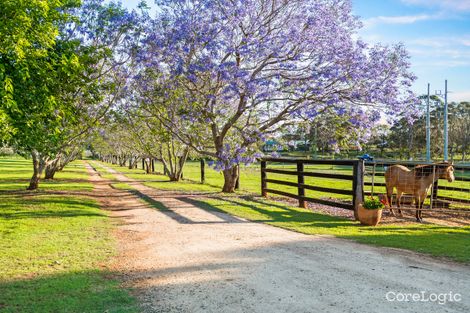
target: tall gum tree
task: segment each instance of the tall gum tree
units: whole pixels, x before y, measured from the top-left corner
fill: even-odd
[[[370,47],[356,38],[361,23],[351,12],[351,2],[347,0],[176,0],[172,1],[159,1],[159,14],[152,22],[140,58],[143,68],[152,68],[160,74],[150,79],[144,75],[136,77],[145,90],[157,85],[163,89],[159,104],[153,104],[154,116],[158,118],[182,141],[199,153],[216,159],[215,168],[222,170],[225,178],[223,192],[234,192],[237,175],[236,167],[241,163],[254,162],[256,155],[256,145],[270,134],[299,117],[308,118],[318,117],[329,108],[337,109],[338,114],[359,116],[351,122],[371,126],[381,118],[381,112],[392,116],[402,112],[413,113],[416,98],[409,88],[415,77],[408,71],[409,65],[407,52],[402,45],[387,46],[379,45]],[[188,125],[182,126],[159,112],[172,107]]]

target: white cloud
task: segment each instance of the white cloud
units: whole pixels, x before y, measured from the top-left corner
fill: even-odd
[[[422,38],[410,40],[407,41],[408,44],[411,45],[430,48],[439,48],[448,47],[449,45],[449,38],[447,38],[444,42],[444,38],[438,37],[428,37],[426,38]]]
[[[470,47],[470,35],[464,35],[462,36],[442,36],[426,37],[409,40],[408,43],[416,45],[434,48],[437,48],[453,46],[459,46],[463,48]]]
[[[402,0],[403,3],[411,5],[415,5],[429,7],[438,7],[447,11],[470,11],[470,1],[468,0]]]
[[[444,37],[442,36],[428,37],[406,40],[405,43],[412,56],[419,57],[419,61],[435,66],[452,67],[470,66],[470,36],[466,35],[462,36],[450,36]]]
[[[412,24],[416,22],[421,21],[429,20],[438,18],[439,16],[423,14],[418,15],[414,15],[396,16],[379,16],[366,19],[363,22],[365,27],[370,27],[379,24]]]
[[[463,101],[470,101],[470,90],[465,91],[453,92],[449,93],[449,101],[454,101],[458,102]]]
[[[470,47],[470,38],[466,39],[467,38],[462,38],[458,40],[460,41],[460,43],[465,46],[468,47]]]

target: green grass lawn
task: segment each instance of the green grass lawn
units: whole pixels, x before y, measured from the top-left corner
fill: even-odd
[[[397,225],[381,224],[376,227],[368,227],[360,226],[358,222],[342,218],[330,216],[286,205],[282,203],[270,201],[241,192],[237,195],[212,195],[206,198],[186,199],[195,205],[204,209],[224,212],[254,221],[261,222],[307,234],[330,235],[372,245],[405,249],[440,257],[444,257],[461,262],[470,263],[470,227],[452,227],[429,224],[410,223]],[[146,185],[159,189],[165,189],[202,191],[201,184],[187,181],[179,182],[170,182],[163,176],[146,174],[141,170],[131,170],[127,169],[121,170],[125,175],[139,180]],[[252,189],[246,188],[242,190],[255,192],[254,186],[259,187],[259,181],[254,174],[250,175],[250,170],[246,168],[241,171],[246,180],[241,186],[252,186]],[[209,172],[207,188],[215,192],[220,190],[218,174]],[[192,178],[196,178],[197,163],[190,163],[185,172],[185,176],[190,175],[192,169]],[[163,204],[152,199],[143,199],[158,210],[166,209]],[[324,166],[319,166],[311,170],[320,171],[333,170]],[[127,184],[116,183],[116,188],[129,189]],[[124,168],[115,165],[105,164],[119,171]],[[347,169],[333,168],[338,172],[347,173]],[[335,188],[339,186],[330,182]]]
[[[119,284],[105,268],[111,256],[115,254],[115,243],[111,233],[113,227],[106,213],[100,209],[95,201],[87,196],[54,194],[54,191],[67,191],[86,192],[91,190],[92,186],[87,180],[88,176],[82,162],[74,162],[63,171],[57,174],[57,180],[49,182],[40,181],[40,191],[30,192],[25,191],[32,168],[30,161],[22,159],[10,159],[0,158],[0,312],[137,312],[135,300],[130,296],[128,291],[120,288]]]
[[[31,161],[20,158],[0,158],[0,192],[8,192],[27,189],[32,174],[33,169]],[[73,162],[66,167],[63,171],[56,173],[54,180],[41,180],[39,186],[42,191],[64,190],[72,191],[77,190],[85,190],[90,191],[93,189],[93,185],[88,181],[88,176],[82,162]]]

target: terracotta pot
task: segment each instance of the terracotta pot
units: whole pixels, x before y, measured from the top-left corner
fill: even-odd
[[[360,222],[364,225],[371,226],[375,226],[380,222],[382,214],[382,209],[374,209],[372,210],[364,208],[362,204],[361,203],[358,207],[357,215]]]

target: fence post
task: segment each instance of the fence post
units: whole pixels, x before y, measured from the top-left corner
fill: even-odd
[[[201,180],[201,184],[204,184],[205,182],[205,163],[204,159],[201,159],[200,162],[200,170]]]
[[[267,193],[266,191],[267,187],[266,178],[266,171],[265,173],[266,167],[266,161],[262,160],[261,163],[261,196],[263,197],[267,197]]]
[[[354,163],[353,168],[353,199],[354,215],[356,220],[358,220],[357,211],[359,204],[361,204],[364,200],[364,162],[363,160],[359,160]]]
[[[438,179],[434,182],[433,187],[433,197],[432,195],[433,200],[436,200],[438,195]]]
[[[235,185],[235,189],[238,190],[239,190],[240,186],[240,164],[238,164],[237,167],[237,179]]]
[[[431,191],[430,208],[431,209],[433,209],[434,205],[437,204],[438,183],[439,178],[434,181]],[[433,169],[433,179],[435,179],[436,171],[436,167],[434,164]]]
[[[297,168],[298,186],[298,196],[300,197],[299,200],[299,207],[304,208],[306,208],[306,203],[303,197],[305,197],[305,190],[302,185],[304,184],[304,178],[303,173],[304,169],[304,165],[302,161],[297,161]]]

